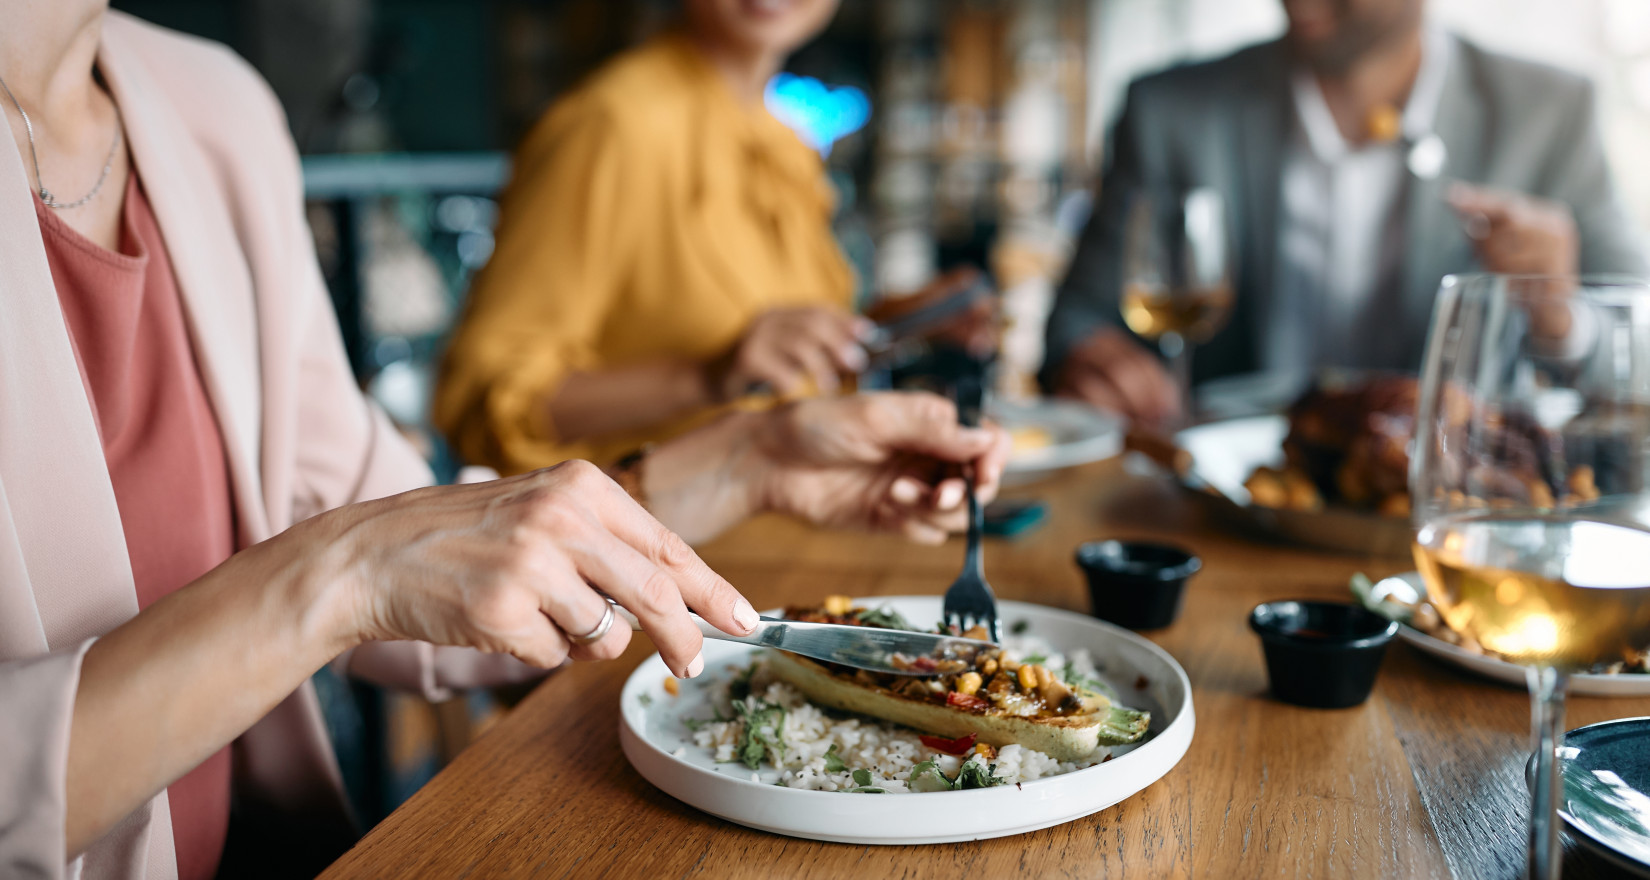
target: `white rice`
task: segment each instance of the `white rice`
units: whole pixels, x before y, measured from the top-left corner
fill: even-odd
[[[851,771],[862,769],[870,772],[871,785],[891,792],[909,793],[907,780],[914,765],[933,759],[942,773],[955,779],[964,759],[932,750],[921,743],[916,732],[894,724],[853,717],[840,720],[830,717],[788,684],[768,675],[764,659],[757,659],[758,669],[752,677],[752,698],[786,707],[781,738],[785,747],[779,766],[779,784],[796,789],[842,791],[858,787]],[[1060,762],[1041,752],[1013,744],[1000,748],[995,760],[973,755],[967,761],[995,766],[995,774],[1009,783],[1020,783],[1071,772],[1105,761],[1112,751],[1104,746],[1082,762]],[[1045,666],[1058,674],[1070,663],[1075,674],[1094,680],[1100,680],[1088,652],[1080,649],[1062,657],[1036,638],[1005,638],[1004,655],[1017,661],[1036,654],[1046,657]],[[733,762],[742,721],[709,722],[693,734],[695,745],[711,750],[717,762]],[[845,769],[835,773],[827,772],[825,756],[834,744]],[[731,705],[725,690],[741,669],[729,667],[728,682],[721,685],[723,705]]]

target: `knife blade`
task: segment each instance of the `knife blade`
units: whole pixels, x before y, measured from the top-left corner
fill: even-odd
[[[973,656],[977,651],[996,646],[991,642],[937,634],[859,626],[805,622],[762,616],[752,634],[742,636],[725,633],[697,615],[689,614],[706,638],[779,649],[822,661],[878,673],[918,677],[935,674],[894,665],[896,653],[907,661],[924,656],[938,659]],[[616,615],[637,631],[643,629],[635,616],[609,598]]]

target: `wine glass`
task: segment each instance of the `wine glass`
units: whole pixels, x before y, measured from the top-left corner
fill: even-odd
[[[1650,284],[1636,280],[1472,275],[1445,278],[1436,303],[1422,375],[1411,479],[1416,561],[1444,624],[1490,652],[1527,668],[1536,759],[1529,837],[1529,871],[1531,878],[1558,878],[1562,853],[1556,814],[1563,793],[1555,751],[1562,745],[1565,688],[1568,674],[1618,662],[1650,647]]]
[[[1125,226],[1123,290],[1119,307],[1126,325],[1137,335],[1157,343],[1178,385],[1189,414],[1191,405],[1191,360],[1193,347],[1210,339],[1228,322],[1233,302],[1229,268],[1229,242],[1225,200],[1217,189],[1199,186],[1185,191],[1138,192],[1132,199]]]

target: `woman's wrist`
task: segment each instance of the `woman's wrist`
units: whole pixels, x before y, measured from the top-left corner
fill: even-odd
[[[251,569],[248,574],[269,586],[280,606],[293,612],[290,623],[300,644],[313,647],[322,663],[363,642],[387,636],[376,631],[370,585],[360,576],[365,567],[353,548],[356,524],[330,522],[359,512],[348,508],[318,516],[240,554]]]
[[[692,544],[706,540],[766,508],[767,487],[772,480],[773,463],[762,452],[757,438],[772,417],[771,413],[735,412],[707,426],[655,447],[646,457],[639,470],[641,492],[652,515]]]

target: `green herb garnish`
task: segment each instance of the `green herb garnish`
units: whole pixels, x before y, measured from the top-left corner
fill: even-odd
[[[886,793],[886,789],[871,785],[872,779],[870,771],[862,768],[853,771],[852,776],[856,786],[845,791],[849,793],[864,793],[869,794]]]
[[[645,708],[651,706],[652,702],[652,698],[650,694],[644,692],[638,696],[638,701],[641,706]]]
[[[901,615],[889,607],[885,606],[877,609],[866,609],[859,612],[854,618],[863,625],[874,627],[897,630],[916,631],[914,627]]]
[[[837,773],[845,771],[847,769],[845,764],[837,753],[838,745],[833,743],[828,750],[824,757],[825,770],[830,773]]]
[[[1011,624],[1009,632],[1013,635],[1022,635],[1028,631],[1030,625],[1028,620],[1021,619]]]
[[[927,792],[984,788],[1004,784],[1008,781],[995,775],[995,765],[987,765],[971,760],[962,764],[955,778],[946,776],[932,759],[914,765],[907,781],[908,787],[914,792]]]
[[[751,681],[758,667],[757,663],[753,661],[747,668],[736,675],[729,684],[729,697],[736,705],[744,700],[751,694]]]
[[[1073,664],[1069,663],[1063,668],[1060,678],[1070,686],[1100,694],[1106,697],[1113,703],[1117,702],[1118,698],[1114,689],[1106,683],[1100,680],[1080,675]]]
[[[785,747],[782,735],[786,711],[784,707],[755,700],[742,700],[733,704],[735,712],[744,725],[734,747],[740,761],[753,770],[757,769],[765,757],[774,766],[779,766],[784,756]]]

